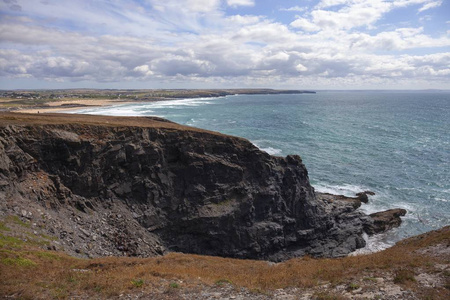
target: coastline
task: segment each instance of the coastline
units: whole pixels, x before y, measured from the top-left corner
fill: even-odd
[[[250,163],[248,159],[231,159],[232,166],[230,170],[226,169],[229,164],[228,160],[222,160],[217,163],[211,161],[209,156],[205,157],[200,153],[194,157],[201,162],[208,162],[207,169],[199,174],[210,171],[214,167],[214,174],[234,174],[235,180],[229,181],[228,177],[222,180],[221,177],[216,177],[215,181],[224,182],[222,186],[227,183],[231,188],[221,190],[219,194],[225,194],[226,199],[233,196],[226,197],[227,193],[234,190],[233,182],[239,182],[241,169],[248,170],[249,174],[253,174],[256,169],[252,166],[256,163],[265,164],[266,160],[276,164],[281,164],[282,167],[288,165],[290,169],[294,168],[298,171],[297,175],[292,177],[292,184],[285,186],[285,181],[276,181],[278,177],[266,170],[266,178],[270,181],[272,185],[286,191],[291,191],[292,185],[299,186],[304,186],[310,193],[304,195],[305,203],[310,203],[311,207],[319,204],[320,208],[314,216],[306,216],[302,217],[302,212],[307,210],[307,208],[296,213],[292,218],[299,219],[311,218],[311,224],[317,224],[317,231],[313,232],[305,231],[301,238],[317,239],[323,241],[320,245],[310,249],[309,246],[300,247],[294,251],[288,252],[281,248],[278,252],[277,243],[271,248],[267,247],[267,252],[263,252],[266,248],[251,252],[243,252],[242,258],[263,258],[275,261],[281,261],[296,256],[304,254],[310,251],[312,255],[323,253],[323,256],[338,257],[344,256],[350,252],[363,247],[365,243],[361,237],[362,231],[365,230],[370,234],[383,232],[393,227],[397,227],[401,222],[399,216],[403,216],[406,212],[404,209],[398,216],[386,211],[385,218],[381,221],[383,229],[372,220],[372,215],[365,215],[355,209],[361,206],[361,202],[368,203],[368,198],[367,194],[372,195],[375,193],[369,191],[361,192],[352,197],[337,195],[314,193],[312,188],[309,183],[306,173],[306,169],[299,156],[273,157],[261,152],[259,156],[253,157],[253,163]],[[136,142],[131,146],[136,148],[139,143],[143,143],[142,137],[138,137],[138,132],[136,126],[143,128],[152,128],[151,130],[159,134],[163,131],[171,131],[171,136],[161,135],[159,141],[160,147],[165,147],[166,151],[161,152],[161,161],[167,161],[166,156],[172,151],[170,147],[181,149],[186,148],[184,140],[189,138],[190,144],[195,137],[197,144],[207,147],[224,147],[215,151],[221,156],[225,153],[238,153],[237,157],[246,157],[245,153],[249,152],[254,153],[260,153],[246,140],[241,138],[229,136],[192,127],[188,127],[158,118],[115,117],[107,116],[93,116],[74,114],[26,114],[0,113],[0,125],[7,126],[18,126],[38,124],[43,125],[57,125],[59,129],[54,129],[47,131],[39,127],[43,134],[57,135],[51,139],[66,143],[71,154],[71,158],[81,162],[81,157],[79,153],[79,147],[74,144],[90,148],[86,145],[93,142],[92,149],[97,148],[94,141],[83,138],[86,134],[91,137],[96,136],[95,142],[102,140],[106,142],[110,140],[119,141],[120,137],[114,137],[114,134],[120,135],[121,130],[130,130],[130,134],[136,138]],[[333,221],[335,213],[339,214],[340,221],[335,228],[335,233],[330,233],[322,234],[323,232],[320,221],[329,218],[329,215]],[[240,244],[231,244],[234,248],[222,254],[221,250],[216,250],[216,248],[206,248],[208,252],[201,252],[197,254],[213,254],[221,256],[236,256],[242,252],[237,252],[240,248]],[[215,210],[213,215],[217,217],[221,215],[228,216],[228,210],[223,211],[223,207],[227,207],[236,214],[241,214],[241,210],[236,210],[232,202],[227,202],[221,206],[222,210]],[[114,150],[112,155],[107,164],[94,161],[87,163],[83,157],[84,162],[88,165],[110,165],[119,154]],[[298,202],[298,198],[288,193],[284,197],[276,198],[276,200],[286,204],[290,201]],[[80,178],[92,178],[92,173],[88,170],[70,179],[74,182]],[[147,200],[148,193],[135,191],[132,198],[140,197]],[[352,235],[358,243],[356,244],[352,243],[346,244],[348,239],[342,240],[341,236],[347,236]],[[216,202],[220,202],[222,198],[210,204],[204,204],[207,206],[203,210],[209,214],[209,210],[215,207]],[[202,183],[206,185],[204,177],[197,177],[193,184],[197,185]],[[175,182],[186,182],[187,179],[183,179],[185,172],[178,173],[179,179]],[[84,194],[77,190],[77,184],[73,185],[72,183],[68,185],[74,189],[73,194]],[[128,172],[137,172],[140,168],[130,164]],[[125,192],[125,193],[119,188],[117,192],[122,198],[130,196]],[[111,136],[107,138],[98,132],[100,127]],[[89,155],[96,160],[101,159],[105,156],[99,152],[98,155]],[[235,229],[231,228],[228,230],[247,230],[247,226],[236,226]],[[135,157],[141,155],[147,155],[145,151],[135,150]],[[45,142],[44,140],[30,147],[44,147]],[[196,223],[188,224],[193,232],[197,231]],[[285,242],[292,243],[296,241],[298,237],[295,235]],[[38,187],[42,189],[41,194],[47,194],[47,190],[40,185],[35,187],[36,191]],[[118,126],[123,129],[116,129],[112,131],[106,128],[111,126]],[[339,241],[340,247],[335,251],[335,240]],[[94,193],[100,189],[101,190],[100,186],[92,186]],[[201,193],[195,197],[202,199],[207,196]],[[81,184],[85,189],[89,184],[81,180]],[[174,194],[173,199],[183,199],[178,194]],[[205,190],[204,193],[216,193],[216,190]],[[173,166],[166,163],[165,167],[168,171]],[[252,203],[253,196],[248,196],[248,203]],[[27,139],[34,140],[32,137],[22,133]],[[255,223],[258,229],[265,224]],[[168,233],[166,238],[172,239],[172,233]],[[166,193],[163,186],[161,186],[161,194]],[[111,186],[110,182],[105,182],[103,186]],[[12,136],[9,143],[16,143]],[[253,184],[252,181],[245,181],[247,185]],[[201,132],[201,134],[193,136],[194,132]],[[291,211],[285,211],[286,215],[291,215]],[[230,232],[227,236],[234,236],[234,232]],[[162,172],[167,172],[155,169],[155,173]],[[105,170],[104,171],[111,175],[111,170]],[[201,249],[205,248],[199,246],[193,250]],[[118,185],[123,185],[128,184],[124,181]],[[260,187],[256,185],[255,190],[259,191]],[[80,125],[83,131],[77,131]],[[30,173],[29,177],[33,177],[35,173]],[[268,217],[262,212],[262,218]],[[280,222],[278,226],[284,226],[284,223]],[[194,251],[190,248],[186,248],[186,251]],[[55,150],[56,156],[61,151]],[[180,244],[178,248],[184,247],[184,244]],[[192,201],[194,203],[201,203],[201,199],[196,202]],[[227,143],[223,143],[223,139],[227,139]],[[300,223],[298,229],[303,230]],[[53,172],[59,172],[59,167]],[[28,196],[33,198],[33,192]],[[202,234],[208,233],[202,229]],[[164,220],[158,222],[165,224]],[[105,252],[98,250],[99,254]],[[172,135],[177,135],[175,140]],[[115,186],[110,191],[115,191]],[[123,215],[128,210],[124,209]],[[95,125],[95,129],[89,127]],[[85,201],[91,201],[87,197]],[[190,169],[189,165],[184,168]],[[263,235],[257,238],[262,239]],[[171,241],[170,246],[175,242]],[[66,165],[70,168],[70,163]],[[195,199],[193,195],[190,199]],[[167,218],[167,222],[172,221]],[[267,240],[271,240],[270,235]],[[224,167],[227,172],[223,171]],[[6,139],[3,143],[7,143]],[[173,193],[177,193],[175,189]],[[85,245],[80,241],[81,245]],[[59,159],[58,156],[54,159]],[[119,168],[126,168],[122,166]],[[49,146],[52,147],[53,143]]]
[[[138,102],[117,100],[103,99],[96,100],[90,99],[78,99],[74,100],[66,100],[49,102],[45,103],[45,106],[35,107],[29,107],[19,108],[13,112],[34,114],[39,113],[54,113],[65,112],[83,109],[90,108],[110,106],[136,103]]]
[[[100,205],[96,195],[90,196],[89,192],[98,190],[99,181],[93,183],[85,170],[72,176],[66,185],[63,177],[57,167],[50,173],[39,168],[38,161],[49,162],[57,166],[57,161],[68,160],[73,164],[73,171],[81,161],[97,173],[102,165],[108,174],[117,166],[131,173],[142,168],[122,159],[130,152],[143,156],[139,143],[151,150],[157,148],[142,140],[141,130],[135,128],[133,140],[133,129],[124,129],[123,126],[145,127],[159,135],[159,152],[153,152],[153,157],[166,153],[175,153],[161,147],[187,148],[191,145],[209,145],[219,153],[237,151],[231,164],[216,155],[216,159],[197,153],[192,156],[189,148],[185,153],[197,169],[200,161],[221,178],[239,177],[241,173],[235,166],[257,171],[258,176],[280,177],[257,166],[279,162],[281,158],[271,158],[263,154],[253,156],[252,162],[236,158],[243,157],[250,145],[242,139],[184,126],[158,118],[145,118],[51,114],[38,115],[5,113],[3,121],[6,134],[1,135],[7,165],[8,175],[0,185],[11,198],[3,203],[0,225],[4,250],[2,256],[1,293],[12,297],[23,296],[49,298],[47,293],[56,293],[63,289],[67,297],[92,298],[91,290],[97,296],[107,298],[135,296],[157,299],[178,298],[210,299],[212,295],[231,298],[262,299],[294,298],[300,296],[305,299],[323,299],[329,296],[338,299],[368,298],[393,299],[420,299],[433,293],[433,299],[448,299],[448,255],[449,227],[403,240],[393,247],[377,253],[329,259],[306,257],[274,262],[232,258],[194,254],[183,254],[175,248],[165,252],[164,244],[154,239],[154,234],[180,226],[175,221],[182,220],[183,228],[195,228],[178,217],[172,220],[156,219],[158,227],[140,228],[137,223],[141,216],[135,213],[142,211],[135,202],[131,208],[123,201],[113,201],[114,205],[107,207]],[[358,215],[351,211],[367,199],[363,196],[351,197],[320,194],[330,213],[336,213],[345,230],[353,230]],[[199,219],[224,218],[236,209],[235,199],[204,204]],[[91,162],[82,148],[87,149],[107,149],[108,155],[90,155],[96,158],[107,157],[108,163]],[[103,184],[112,192],[105,195],[112,197],[117,194],[127,197],[128,192],[121,188],[126,185],[126,178],[118,181],[119,185]],[[301,171],[301,157],[289,156],[285,162],[291,170]],[[282,225],[272,222],[258,222],[256,229],[262,234]],[[121,147],[104,147],[106,141],[118,142],[125,133],[129,140]],[[15,184],[8,184],[18,170],[30,170]],[[189,182],[182,172],[178,174],[174,184]],[[25,147],[27,153],[36,153],[36,162],[25,155],[18,155]],[[280,187],[287,192],[293,182],[287,177],[288,185]],[[310,230],[301,230],[302,238],[310,234]],[[203,197],[201,193],[191,196],[195,205],[195,197]],[[349,224],[343,219],[349,211]],[[170,246],[181,238],[170,239]],[[13,198],[16,192],[22,192],[20,197]],[[159,166],[156,174],[164,174]],[[297,188],[306,185],[297,181]],[[183,142],[183,136],[188,138],[189,143]],[[14,147],[16,139],[21,147]],[[131,197],[141,197],[138,192]],[[170,238],[167,231],[163,238]],[[205,181],[194,179],[203,185]],[[139,256],[147,258],[127,257],[123,256]],[[224,169],[229,172],[215,172]],[[333,233],[326,230],[326,236]],[[231,245],[225,242],[217,245]],[[136,244],[132,241],[145,241]]]
[[[235,95],[256,95],[279,94],[308,94],[315,93],[314,91],[292,90],[254,89],[198,89],[152,90],[113,90],[68,89],[64,90],[30,90],[0,91],[0,111],[14,111],[24,113],[53,112],[68,111],[80,108],[93,107],[98,107],[124,104],[163,101],[203,98],[214,98]]]
[[[399,203],[399,207],[407,209],[409,213],[406,217],[404,225],[397,230],[387,233],[385,240],[379,241],[391,246],[393,242],[397,241],[402,238],[410,236],[415,233],[425,232],[434,228],[438,228],[434,225],[439,223],[448,224],[445,220],[445,213],[441,219],[425,220],[429,207],[423,209],[419,201],[412,195],[408,194],[410,190],[404,189],[402,185],[398,186],[389,187],[385,189],[378,188],[373,185],[374,181],[370,181],[364,180],[360,181],[349,178],[344,183],[338,180],[332,181],[327,181],[328,177],[319,172],[311,162],[316,163],[320,159],[318,154],[311,155],[311,151],[305,150],[305,155],[312,166],[312,177],[315,182],[314,187],[318,188],[317,184],[327,187],[332,187],[335,191],[327,191],[333,194],[341,194],[349,196],[353,195],[352,190],[374,190],[377,194],[373,201],[361,208],[365,213],[369,214],[381,210],[385,210],[390,208],[391,200]],[[191,99],[195,100],[195,98],[190,98],[186,100],[172,99],[166,99],[159,105],[160,102],[146,101],[131,101],[132,104],[137,104],[137,106],[128,104],[122,105],[126,102],[111,101],[90,107],[79,106],[75,107],[60,106],[71,102],[63,101],[54,108],[47,108],[46,111],[40,111],[41,114],[46,112],[54,111],[62,113],[66,112],[77,114],[85,112],[91,114],[110,114],[119,115],[121,110],[126,110],[128,115],[132,115],[134,111],[142,116],[146,114],[154,114],[162,117],[170,117],[176,113],[183,113],[196,110],[197,112],[198,108],[191,108],[183,104]],[[184,115],[180,118],[174,118],[173,121],[177,121],[183,124],[204,128],[209,128],[213,130],[222,132],[222,127],[227,128],[229,134],[232,130],[235,125],[230,123],[231,125],[218,122],[219,126],[209,126],[214,122],[201,120],[199,117],[185,117]],[[228,105],[232,107],[234,103],[242,97],[234,97],[228,96],[221,99],[213,98],[206,99],[205,103],[214,103],[214,105],[203,105],[202,103],[192,106],[201,106],[200,110],[210,111],[220,107],[219,111],[224,111]],[[271,141],[264,141],[260,145],[262,150],[268,149],[269,151],[274,149],[282,152],[278,155],[284,156],[289,153],[296,153],[297,149],[291,145],[297,145],[295,142],[287,141],[289,146],[274,143],[272,137]],[[366,124],[367,131],[372,131],[376,134],[378,129],[386,129],[372,126],[377,121],[372,119],[371,121],[361,120],[361,122]],[[305,128],[313,129],[313,124],[316,128],[320,128],[319,122],[313,122],[307,123],[299,122],[300,129]],[[316,103],[321,103],[317,100],[323,99],[318,97],[307,97],[307,102]],[[372,161],[366,159],[359,168],[365,169],[364,165],[371,165]],[[259,104],[259,96],[251,96],[255,104]],[[363,137],[357,136],[366,143],[373,145],[370,140]],[[403,195],[408,195],[409,199],[415,199],[412,204],[405,200]],[[443,199],[447,199],[446,194],[439,194],[435,196]],[[93,104],[100,104],[99,100],[86,102]],[[418,191],[425,195],[427,190],[422,188]],[[445,202],[438,206],[445,210],[446,204]],[[172,109],[172,103],[178,103],[176,109]],[[367,173],[367,179],[372,176],[370,169]],[[310,116],[303,115],[302,119],[306,120],[306,117],[310,118]],[[325,154],[320,157],[334,157]],[[376,184],[384,182],[375,179]],[[351,98],[347,95],[338,98]],[[211,118],[217,118],[217,115],[211,115]],[[236,120],[230,117],[226,116],[229,120]],[[251,139],[257,141],[262,138],[258,136],[258,139]],[[350,118],[353,124],[356,121]],[[379,132],[382,138],[383,131]],[[112,106],[105,106],[102,108],[103,105],[114,105]],[[165,109],[169,112],[166,116]],[[300,94],[298,98],[304,98]],[[270,154],[276,154],[278,153],[268,152]],[[384,178],[377,175],[376,178]],[[436,214],[439,216],[439,209]],[[311,120],[315,120],[314,115]],[[317,133],[313,138],[317,138]],[[358,152],[360,155],[365,153]],[[215,105],[219,103],[223,103],[220,105]],[[344,114],[347,118],[350,116]],[[348,181],[353,184],[347,184]],[[303,103],[302,100],[297,102]],[[239,124],[239,120],[235,121]],[[357,169],[353,171],[359,172]],[[25,109],[24,112],[29,112]],[[311,132],[320,133],[316,131]],[[325,169],[323,167],[319,170]],[[87,103],[84,101],[80,102]]]

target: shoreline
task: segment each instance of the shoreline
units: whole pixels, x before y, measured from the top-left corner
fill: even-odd
[[[102,100],[84,99],[78,99],[74,100],[61,101],[47,102],[45,106],[35,107],[30,107],[18,108],[12,112],[33,114],[40,113],[57,113],[91,108],[111,106],[138,103],[131,101],[111,100],[107,99]]]
[[[23,113],[54,112],[67,111],[81,108],[92,107],[97,107],[135,103],[142,103],[162,101],[183,100],[201,98],[215,98],[234,95],[258,95],[281,94],[311,94],[315,91],[291,90],[253,89],[211,89],[201,90],[202,89],[161,90],[76,90],[66,89],[68,90],[35,90],[13,91],[0,91],[0,111],[13,111]]]
[[[29,114],[50,113],[71,113],[71,112],[85,109],[94,108],[109,107],[122,105],[129,104],[135,104],[150,103],[172,101],[192,100],[201,99],[216,99],[238,95],[240,94],[234,94],[236,95],[214,96],[210,96],[182,98],[172,98],[144,100],[133,101],[102,99],[101,100],[85,99],[65,100],[59,101],[47,102],[43,105],[38,107],[34,106],[26,107],[21,107],[11,110],[7,110],[10,112],[25,113]]]

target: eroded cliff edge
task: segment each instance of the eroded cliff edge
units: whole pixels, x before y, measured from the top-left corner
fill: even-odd
[[[171,251],[242,258],[267,259],[277,261],[306,254],[330,257],[342,256],[364,246],[363,230],[374,223],[372,219],[355,209],[354,205],[340,201],[326,201],[315,193],[309,182],[307,171],[299,156],[275,157],[261,151],[245,139],[183,126],[157,118],[128,118],[51,114],[24,115],[5,113],[0,115],[0,193],[2,214],[13,212],[29,219],[38,227],[59,238],[57,246],[67,251],[90,256],[113,255],[130,255],[149,256]]]

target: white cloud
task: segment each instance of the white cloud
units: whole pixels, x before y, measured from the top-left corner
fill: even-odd
[[[307,7],[293,6],[295,7],[283,8],[278,9],[281,11],[291,11],[302,12],[307,10],[309,8]]]
[[[439,1],[434,1],[427,3],[421,7],[418,11],[418,12],[422,12],[429,9],[435,8],[441,6],[443,2],[442,0],[437,0]]]
[[[236,40],[252,42],[273,43],[277,43],[293,39],[296,37],[285,25],[277,23],[272,23],[264,22],[241,28],[232,38]]]
[[[258,16],[254,16],[244,15],[246,16],[238,15],[234,15],[226,18],[233,24],[236,25],[248,25],[257,23],[262,19]]]
[[[142,65],[134,68],[133,71],[137,72],[145,76],[145,77],[150,76],[154,74],[153,71],[151,71],[148,65]]]
[[[187,12],[201,13],[205,13],[217,10],[220,4],[220,0],[160,0],[149,0],[153,8],[164,13],[167,13],[175,10]]]
[[[312,88],[320,86],[334,87],[385,86],[410,83],[448,86],[450,55],[447,50],[450,45],[450,37],[446,35],[432,37],[426,33],[426,23],[423,28],[410,25],[397,29],[366,31],[367,28],[375,28],[387,13],[395,9],[415,5],[419,8],[435,2],[430,0],[364,1],[360,0],[322,1],[310,12],[297,17],[288,25],[262,15],[225,15],[225,1],[187,0],[151,0],[136,2],[117,0],[105,7],[101,2],[59,0],[43,5],[37,0],[23,1],[22,15],[1,17],[0,26],[0,80],[11,78],[29,78],[48,80],[107,82],[129,82],[157,80],[158,84],[186,84],[192,87],[213,86],[259,86],[282,87],[309,84]],[[428,55],[417,55],[417,53],[432,53]]]
[[[299,64],[296,65],[295,69],[300,72],[303,72],[308,70],[308,68],[303,65],[299,63]]]
[[[320,27],[311,22],[304,18],[299,18],[297,19],[291,23],[289,25],[295,28],[299,28],[305,31],[312,32],[320,30]]]
[[[450,38],[446,37],[434,38],[429,37],[423,34],[423,28],[419,28],[399,28],[393,31],[383,32],[375,35],[361,34],[353,34],[349,35],[352,49],[362,48],[366,51],[375,50],[382,50],[387,51],[412,49],[419,48],[442,47],[450,47]]]
[[[299,28],[308,31],[317,31],[316,27],[325,30],[349,30],[355,28],[374,28],[375,24],[382,19],[385,14],[395,9],[402,8],[409,6],[423,4],[422,8],[418,11],[423,11],[427,9],[433,8],[442,4],[442,0],[398,0],[394,1],[380,0],[362,1],[364,0],[322,0],[316,5],[307,18],[303,16],[292,22],[291,26]]]
[[[209,12],[217,9],[220,4],[220,0],[187,0],[187,9],[198,12]],[[180,5],[180,1],[174,1],[179,8]],[[163,1],[166,2],[167,4],[167,1]]]
[[[280,52],[266,58],[266,60],[285,61],[288,61],[290,56],[285,52]]]
[[[382,15],[391,10],[391,4],[383,1],[369,1],[359,2],[358,2],[342,8],[337,11],[325,10],[319,9],[311,12],[312,22],[323,29],[329,29],[333,30],[340,29],[351,29],[357,27],[365,26],[367,27],[372,25],[382,17]]]
[[[346,5],[354,3],[358,1],[346,0],[322,0],[315,6],[318,8],[326,8],[335,6],[339,5],[343,5],[346,4]]]
[[[255,1],[253,0],[227,0],[227,4],[232,7],[245,6],[253,6],[255,5]]]

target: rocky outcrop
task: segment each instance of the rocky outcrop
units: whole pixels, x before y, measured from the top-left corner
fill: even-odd
[[[373,221],[355,208],[355,203],[333,200],[316,194],[308,181],[308,173],[299,156],[275,157],[259,150],[247,140],[179,125],[158,118],[121,118],[67,115],[31,115],[26,117],[10,114],[1,114],[0,127],[0,193],[2,214],[25,211],[25,216],[61,239],[61,247],[81,255],[130,255],[149,256],[174,251],[242,258],[267,259],[277,261],[306,254],[330,257],[343,256],[366,245],[361,233]]]
[[[336,201],[341,204],[348,204],[352,206],[355,210],[361,206],[362,202],[359,195],[357,196],[359,197],[350,197],[342,195],[337,195],[326,193],[316,193],[317,198],[322,201],[329,203],[335,202]]]
[[[326,193],[316,193],[317,198],[323,201],[330,203],[334,201],[338,201],[342,203],[352,204],[353,208],[355,209],[359,208],[362,204],[363,203],[367,203],[369,202],[368,195],[375,195],[375,193],[370,191],[363,191],[365,192],[360,192],[355,195],[357,197],[350,197],[343,195],[337,195]]]
[[[384,232],[393,228],[400,226],[401,222],[402,222],[400,217],[406,215],[406,209],[391,209],[386,211],[370,214],[370,218],[373,222],[366,223],[364,227],[365,232],[371,235]]]
[[[368,195],[375,195],[375,193],[371,191],[366,191],[358,193],[356,195],[359,200],[363,203],[368,203],[369,199],[368,200]]]

